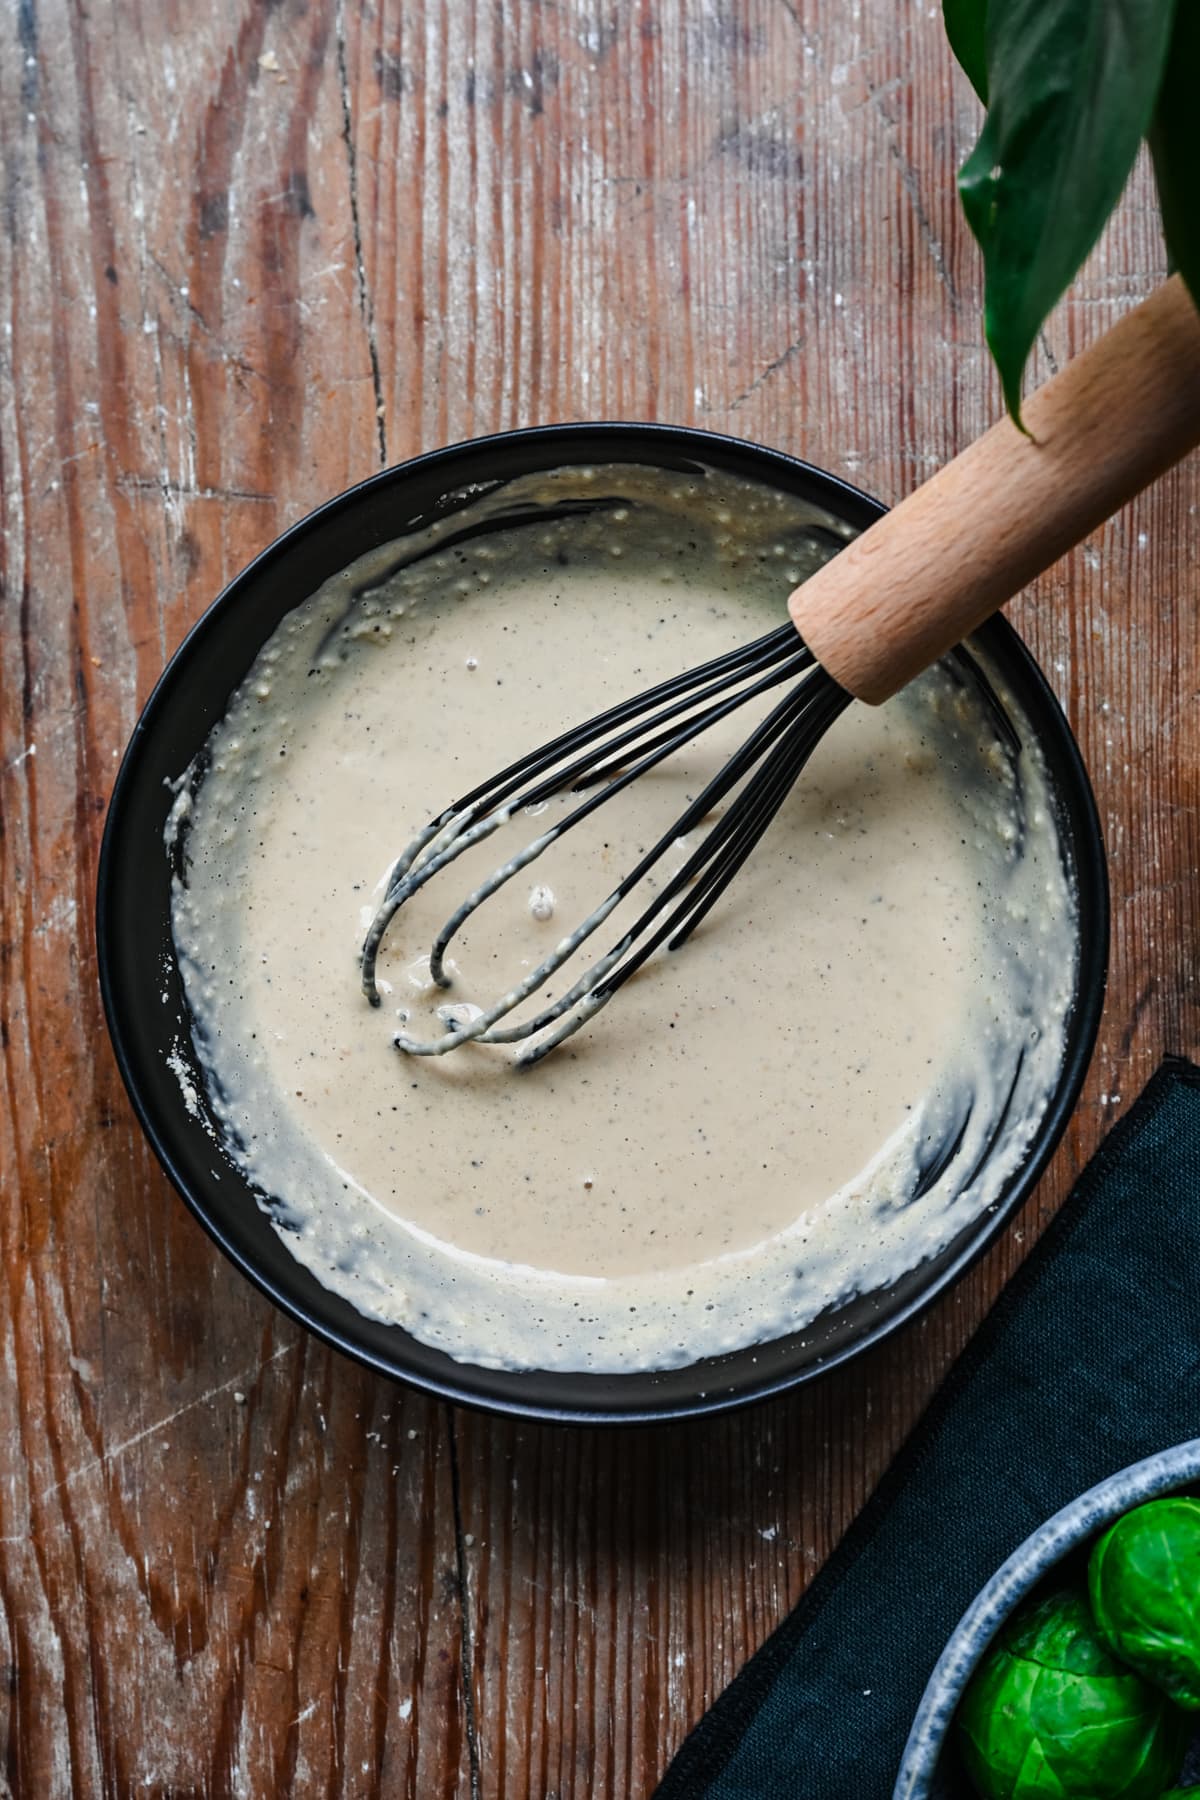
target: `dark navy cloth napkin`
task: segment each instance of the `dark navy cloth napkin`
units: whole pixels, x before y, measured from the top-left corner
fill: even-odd
[[[1038,1524],[1097,1481],[1158,1450],[1200,1435],[1200,1069],[1173,1058],[1162,1067],[1136,1105],[1110,1134],[1067,1202],[991,1312],[868,1504],[797,1608],[754,1657],[688,1738],[658,1789],[657,1800],[890,1800],[904,1743],[929,1674],[955,1624],[984,1582]]]

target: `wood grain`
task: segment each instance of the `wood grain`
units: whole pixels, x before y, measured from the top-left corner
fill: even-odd
[[[1194,461],[1145,496],[1013,608],[1081,733],[1108,834],[1114,894],[1113,974],[1100,1044],[1081,1108],[1025,1217],[955,1291],[896,1342],[815,1388],[734,1419],[660,1433],[557,1432],[456,1414],[368,1376],[304,1337],[230,1272],[169,1191],[132,1121],[104,1037],[95,980],[92,895],[103,814],[118,753],[167,654],[221,585],[285,524],[381,462],[479,431],[551,419],[624,416],[700,423],[786,447],[895,500],[999,414],[979,331],[979,263],[958,214],[951,178],[977,127],[977,107],[945,51],[936,9],[886,0],[381,0],[2,0],[0,7],[0,722],[0,1038],[4,1057],[0,1136],[0,1771],[15,1795],[627,1796],[647,1793],[685,1731],[810,1580],[1086,1157],[1166,1049],[1200,1049],[1198,836],[1200,473]],[[1140,169],[1116,221],[1040,344],[1035,375],[1061,364],[1151,290],[1164,266],[1146,169]]]

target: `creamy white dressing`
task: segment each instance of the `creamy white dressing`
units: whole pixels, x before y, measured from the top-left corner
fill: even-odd
[[[180,788],[168,836],[182,836],[184,878],[175,884],[173,923],[211,1115],[298,1260],[369,1315],[396,1322],[456,1357],[491,1366],[617,1371],[674,1366],[803,1327],[852,1294],[877,1290],[940,1249],[998,1196],[1028,1147],[1059,1073],[1076,968],[1076,915],[1040,756],[1009,696],[1001,696],[1024,744],[1017,756],[972,681],[947,664],[880,710],[856,705],[836,723],[729,891],[680,953],[658,955],[580,1033],[528,1073],[513,1068],[520,1047],[465,1045],[440,1058],[398,1051],[397,1033],[431,1040],[511,990],[600,900],[748,733],[770,701],[739,712],[605,807],[485,902],[452,943],[448,993],[429,982],[428,946],[458,902],[558,816],[516,817],[424,888],[392,922],[379,958],[381,1008],[371,1009],[359,989],[358,953],[397,852],[456,795],[564,726],[780,623],[789,587],[833,553],[846,529],[797,500],[725,476],[608,468],[525,478],[476,497],[328,582],[279,626]],[[629,923],[627,902],[549,986],[559,994]],[[699,839],[695,832],[651,878],[668,879]]]

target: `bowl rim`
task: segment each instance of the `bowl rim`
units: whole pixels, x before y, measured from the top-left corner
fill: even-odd
[[[310,1303],[243,1253],[218,1214],[193,1192],[171,1143],[170,1125],[158,1116],[140,1077],[126,1010],[129,1003],[115,976],[113,876],[124,822],[141,773],[143,744],[181,681],[197,641],[243,600],[274,562],[371,496],[473,456],[546,446],[546,469],[554,467],[553,452],[591,440],[643,447],[647,463],[673,452],[703,465],[707,454],[756,465],[749,476],[770,486],[772,470],[787,478],[787,491],[802,493],[864,528],[888,509],[841,478],[787,453],[724,433],[656,422],[601,420],[535,426],[456,441],[375,472],[319,505],[283,530],[231,579],[183,636],[139,712],[119,766],[108,806],[97,872],[95,923],[99,982],[106,1022],[120,1074],[138,1121],[167,1177],[190,1211],[233,1265],[290,1318],[362,1365],[448,1401],[531,1421],[593,1425],[654,1424],[709,1416],[778,1395],[824,1375],[905,1327],[975,1264],[1027,1199],[1054,1153],[1077,1101],[1098,1032],[1106,985],[1110,938],[1109,890],[1103,837],[1093,790],[1073,731],[1040,666],[1011,625],[998,613],[983,628],[1023,662],[1022,677],[1059,726],[1060,783],[1065,776],[1072,789],[1077,888],[1087,896],[1094,930],[1080,934],[1077,985],[1059,1081],[1026,1157],[1001,1200],[963,1231],[971,1237],[934,1277],[885,1315],[814,1362],[728,1383],[714,1373],[688,1397],[645,1398],[624,1403],[550,1404],[489,1392],[479,1381],[497,1373],[464,1361],[443,1377],[406,1366],[403,1355],[384,1356],[323,1315],[319,1297]],[[614,1377],[580,1371],[577,1381],[653,1383],[655,1370]],[[717,1361],[734,1359],[763,1346],[750,1345]],[[711,1371],[715,1362],[697,1362],[692,1368]],[[315,1283],[315,1277],[297,1261],[293,1266]]]
[[[907,1738],[892,1800],[927,1800],[953,1716],[968,1681],[999,1628],[1030,1591],[1064,1556],[1135,1505],[1152,1498],[1162,1497],[1200,1480],[1200,1441],[1200,1437],[1158,1452],[1107,1477],[1064,1506],[1031,1533],[990,1578],[961,1617],[931,1673]]]

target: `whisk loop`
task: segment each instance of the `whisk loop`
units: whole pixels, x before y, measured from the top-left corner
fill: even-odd
[[[596,908],[535,967],[491,1006],[428,1041],[398,1033],[395,1044],[411,1055],[442,1055],[471,1041],[501,1045],[537,1038],[518,1060],[523,1067],[537,1062],[594,1016],[662,943],[679,948],[711,909],[761,837],[822,736],[849,703],[851,696],[825,673],[789,622],[740,648],[646,690],[535,749],[449,806],[413,839],[389,872],[384,897],[364,941],[361,963],[363,991],[374,1006],[380,1003],[375,967],[383,938],[398,910],[432,878],[523,810],[537,807],[558,793],[595,791],[491,874],[451,914],[433,942],[429,965],[434,983],[448,988],[445,960],[453,938],[479,906],[598,808],[703,732],[749,701],[789,681],[795,683],[679,817]],[[678,840],[700,823],[740,783],[734,801],[624,935],[561,995],[530,1018],[506,1026],[500,1022],[539,991],[596,931]]]

